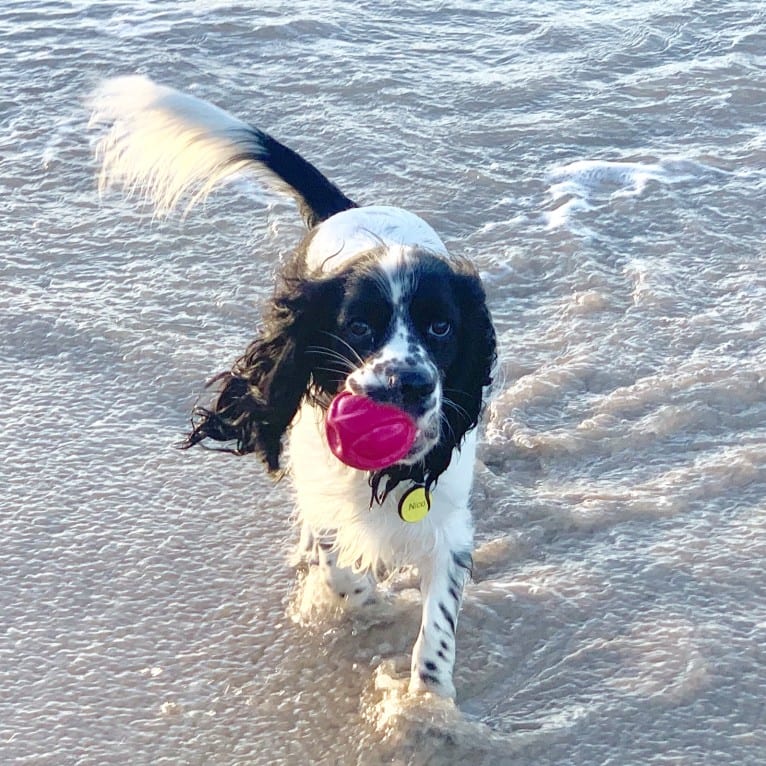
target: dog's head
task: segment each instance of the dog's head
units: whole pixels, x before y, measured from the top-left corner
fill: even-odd
[[[407,477],[432,484],[449,464],[454,449],[477,422],[495,358],[495,336],[478,273],[467,261],[449,256],[438,239],[418,233],[426,245],[396,242],[413,237],[391,236],[390,230],[364,231],[363,237],[338,227],[328,228],[331,219],[311,233],[283,274],[265,318],[264,329],[230,371],[218,377],[223,382],[213,407],[198,410],[188,446],[207,438],[236,441],[237,453],[256,452],[271,470],[278,470],[282,438],[304,398],[325,409],[336,394],[344,390],[399,407],[414,419],[418,432],[411,452],[398,464],[371,476],[374,494],[385,493]],[[361,214],[351,211],[338,217],[356,218]]]

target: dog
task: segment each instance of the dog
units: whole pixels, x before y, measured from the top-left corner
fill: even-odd
[[[455,632],[465,584],[472,571],[473,527],[469,505],[479,424],[496,360],[495,333],[479,273],[466,259],[450,254],[434,229],[419,216],[391,205],[360,206],[344,194],[312,164],[265,132],[200,99],[135,75],[105,81],[92,96],[92,123],[104,129],[97,147],[102,188],[115,183],[143,191],[161,214],[187,200],[190,208],[226,178],[250,170],[271,188],[295,199],[308,231],[281,272],[257,335],[231,369],[216,376],[216,390],[210,406],[195,408],[184,447],[215,442],[237,455],[255,454],[272,474],[281,474],[287,450],[301,527],[299,551],[341,605],[360,608],[375,598],[377,577],[399,567],[414,567],[420,576],[422,622],[412,653],[409,690],[454,697]],[[347,466],[330,451],[325,425],[332,399],[344,391],[395,407],[408,415],[417,428],[411,449],[393,465],[373,471]],[[413,519],[401,510],[410,506],[417,509]]]

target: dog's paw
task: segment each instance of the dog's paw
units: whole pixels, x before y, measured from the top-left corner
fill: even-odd
[[[376,602],[376,584],[373,578],[368,574],[355,573],[350,568],[324,567],[319,566],[319,570],[322,581],[328,593],[328,597],[336,599],[340,607],[353,609],[368,605]]]
[[[307,625],[328,620],[344,619],[348,613],[360,612],[379,603],[380,599],[375,581],[366,575],[309,564],[300,575],[298,585],[294,594],[290,611],[294,620],[301,624]]]
[[[431,693],[443,698],[454,699],[456,695],[456,689],[451,679],[438,679],[431,677],[427,674],[416,671],[411,674],[408,690],[410,694],[414,694]]]

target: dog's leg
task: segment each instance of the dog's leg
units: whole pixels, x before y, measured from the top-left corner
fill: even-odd
[[[312,555],[309,560],[309,565],[318,567],[321,581],[333,595],[342,601],[346,606],[357,607],[373,602],[376,594],[376,582],[372,574],[367,572],[362,573],[356,572],[350,567],[338,567],[337,562],[337,554],[334,550],[334,541],[326,536],[316,537],[306,532],[305,527],[301,539],[311,539],[313,543]]]
[[[433,566],[421,574],[421,591],[423,599],[422,620],[419,636],[413,650],[409,691],[429,691],[443,696],[455,698],[455,689],[452,679],[455,658],[455,631],[465,583],[470,576],[472,560],[469,552],[453,552],[433,562]]]

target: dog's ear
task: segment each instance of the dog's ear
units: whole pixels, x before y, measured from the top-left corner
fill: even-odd
[[[442,432],[439,442],[426,456],[422,463],[414,466],[399,465],[371,474],[370,481],[374,500],[381,503],[391,490],[405,480],[432,486],[449,466],[455,448],[459,447],[467,432],[478,425],[484,402],[484,389],[491,384],[493,371],[496,361],[496,337],[482,284],[474,268],[467,263],[456,262],[452,288],[460,307],[460,325],[456,341],[459,352],[455,360],[447,370],[443,381]]]
[[[210,408],[199,407],[194,410],[192,431],[180,447],[187,448],[206,439],[236,443],[228,450],[237,454],[256,453],[271,471],[278,471],[283,437],[312,383],[313,356],[306,351],[333,325],[340,299],[341,284],[337,278],[313,279],[286,277],[282,281],[267,309],[263,330],[230,369],[210,381],[218,384],[218,395]]]
[[[444,469],[448,465],[453,447],[459,445],[466,433],[477,425],[481,416],[484,400],[484,389],[491,384],[493,371],[496,361],[496,338],[482,283],[472,267],[466,267],[465,271],[454,274],[454,291],[460,302],[461,318],[458,340],[459,356],[447,371],[444,382],[444,418],[442,443],[436,448],[443,451]],[[438,463],[440,455],[434,454],[431,458]],[[434,464],[432,473],[437,473],[440,466]]]
[[[476,426],[480,417],[484,398],[484,388],[491,384],[493,371],[496,363],[496,337],[483,286],[477,273],[472,268],[469,272],[455,275],[457,286],[456,293],[461,299],[461,321],[459,345],[461,352],[460,357],[449,371],[445,383],[446,395],[466,412],[449,424],[462,435],[467,431]]]

